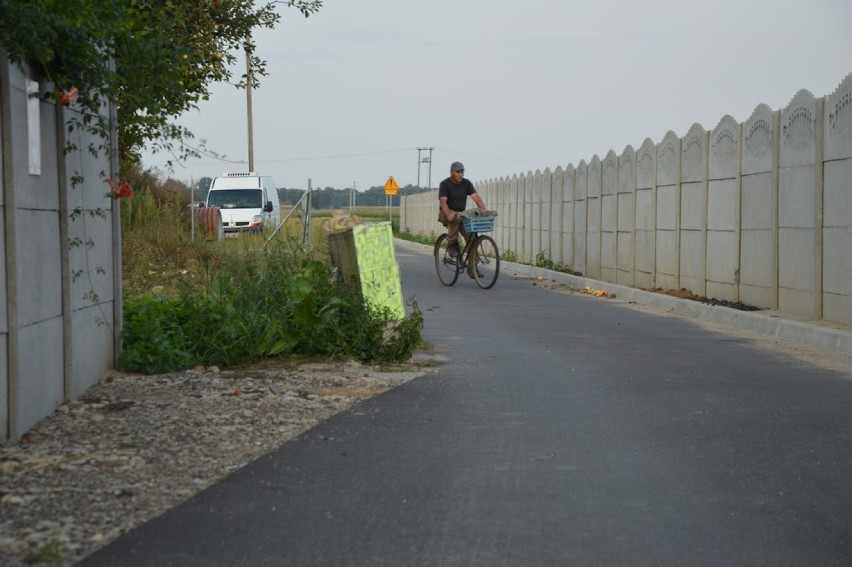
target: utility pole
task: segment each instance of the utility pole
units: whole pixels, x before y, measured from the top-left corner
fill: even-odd
[[[431,181],[432,159],[432,153],[433,147],[429,147],[428,149],[429,151],[428,164],[428,176],[429,188],[431,189],[432,186]]]
[[[431,173],[432,151],[435,147],[418,147],[418,157],[417,186],[418,190],[420,187],[420,178],[421,168],[423,163],[428,163],[428,188],[431,188]],[[428,151],[429,153],[428,157],[424,157],[421,159],[421,151]]]
[[[357,182],[353,181],[352,188],[350,194],[350,210],[354,210],[356,201],[355,193],[356,187],[356,183]]]
[[[251,61],[248,49],[246,47],[247,84],[246,82],[247,102],[248,141],[248,162],[249,172],[254,172],[253,134],[252,98],[253,82],[253,75],[251,67]]]

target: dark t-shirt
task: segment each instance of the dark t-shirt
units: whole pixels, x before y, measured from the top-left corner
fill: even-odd
[[[449,176],[439,184],[439,199],[442,197],[447,197],[447,201],[448,207],[453,211],[458,212],[466,210],[467,196],[477,193],[474,186],[468,179],[463,178],[459,184],[454,183]]]

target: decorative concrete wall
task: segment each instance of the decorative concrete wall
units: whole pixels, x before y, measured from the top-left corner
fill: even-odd
[[[490,195],[497,193],[498,227],[494,234],[501,250],[513,252],[521,262],[534,263],[542,257],[573,272],[602,280],[641,288],[686,289],[699,295],[778,310],[812,319],[852,325],[852,74],[830,94],[819,99],[806,90],[799,91],[785,108],[776,111],[761,103],[743,124],[725,115],[710,132],[695,123],[682,138],[670,130],[658,144],[647,138],[635,152],[630,145],[619,154],[610,150],[602,161],[596,154],[588,161],[476,184],[488,204],[496,203]],[[421,207],[436,208],[423,194],[403,198],[402,218],[417,218]],[[439,228],[431,221],[413,230],[424,234],[435,234]]]
[[[110,164],[104,142],[79,129],[66,127],[75,111],[55,104],[49,97],[52,87],[33,73],[13,65],[0,54],[0,265],[0,438],[15,439],[64,402],[75,398],[101,379],[114,362],[120,319],[120,297],[115,300],[120,274],[114,237],[118,211],[103,180],[110,177]],[[65,151],[69,143],[79,149]]]

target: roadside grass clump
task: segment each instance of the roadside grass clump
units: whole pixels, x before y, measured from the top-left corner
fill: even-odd
[[[124,250],[125,295],[120,370],[147,373],[175,371],[200,365],[225,367],[257,362],[273,357],[343,358],[370,363],[402,362],[408,360],[421,343],[423,317],[415,301],[410,306],[410,315],[398,321],[386,310],[378,309],[366,303],[361,295],[332,282],[330,257],[327,246],[307,248],[285,230],[266,244],[267,235],[243,235],[218,242],[191,241],[183,216],[189,216],[186,206],[141,185],[137,185],[138,205],[123,214],[135,215],[125,227]]]
[[[50,538],[47,542],[37,549],[29,553],[24,559],[24,563],[28,565],[51,564],[60,564],[64,559],[62,542],[58,538],[55,533],[52,533]]]
[[[558,272],[569,273],[571,272],[571,268],[561,262],[556,263],[547,257],[544,250],[536,255],[536,259],[535,266]]]
[[[501,259],[508,262],[518,262],[518,257],[517,253],[511,250],[504,250],[501,255]]]

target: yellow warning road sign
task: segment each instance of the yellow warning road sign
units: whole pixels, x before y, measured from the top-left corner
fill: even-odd
[[[397,194],[399,187],[393,176],[390,176],[384,186],[384,190],[387,195],[393,195]]]

